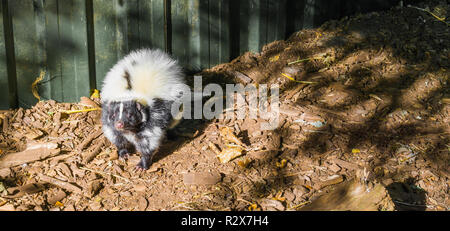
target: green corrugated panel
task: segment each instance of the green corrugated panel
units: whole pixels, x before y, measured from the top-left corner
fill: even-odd
[[[126,14],[125,18],[127,23],[125,33],[126,31],[126,39],[125,39],[127,47],[127,53],[130,51],[135,50],[141,47],[140,44],[140,35],[139,28],[142,17],[139,13],[140,1],[138,0],[126,0],[128,1],[123,1],[126,7]]]
[[[1,36],[0,39],[0,58],[1,56],[0,63],[0,109],[6,109],[10,108],[9,90],[8,81],[7,65],[6,58],[6,53],[4,36]],[[3,18],[3,4],[0,4],[0,14],[1,12],[0,21],[0,31],[1,35],[4,35]]]
[[[262,17],[262,11],[266,1],[264,0],[251,0],[249,1],[242,1],[240,9],[240,47],[240,54],[249,51],[258,52],[266,40],[266,33],[267,27],[265,18]]]
[[[36,54],[39,58],[38,69],[46,72],[46,75],[44,79],[38,87],[39,95],[44,99],[54,99],[59,101],[63,101],[62,79],[62,74],[60,59],[61,45],[59,41],[58,8],[57,0],[51,0],[47,1],[37,0],[34,5],[33,8],[36,32],[35,36],[38,43],[36,47]],[[34,78],[38,77],[40,73],[36,73],[33,77]],[[19,91],[26,89],[19,88]],[[13,35],[17,35],[15,31]]]
[[[18,101],[20,106],[30,107],[37,102],[31,92],[31,85],[43,69],[46,73],[45,79],[39,85],[39,93],[43,99],[52,99],[68,102],[78,101],[79,96],[88,95],[92,87],[100,88],[105,75],[114,64],[131,50],[144,47],[159,48],[169,51],[186,69],[198,70],[226,62],[247,51],[259,52],[264,45],[275,40],[285,39],[290,33],[306,28],[316,26],[330,15],[338,17],[344,8],[354,4],[342,5],[342,0],[331,3],[323,0],[250,0],[246,1],[234,0],[7,0],[2,0],[2,14],[8,9],[11,17],[2,17],[9,19],[0,25],[0,30],[5,34],[0,40],[0,54],[3,58],[0,62],[0,107],[15,107]]]
[[[139,3],[139,41],[140,47],[144,47],[157,48],[165,50],[164,17],[164,0],[140,0]]]
[[[128,1],[118,0],[93,0],[95,51],[96,74],[97,88],[101,88],[103,79],[111,67],[120,59],[132,50],[140,48],[156,48],[165,49],[164,32],[164,5],[162,0],[132,0]]]
[[[95,45],[95,58],[96,70],[97,88],[100,88],[105,75],[108,71],[127,51],[125,40],[126,36],[126,27],[127,23],[126,18],[126,8],[125,1],[113,0],[93,0],[93,13]]]
[[[85,0],[77,0],[69,1],[59,0],[58,5],[58,18],[59,24],[60,44],[64,41],[71,41],[66,45],[61,45],[61,68],[62,78],[63,96],[62,100],[68,102],[73,102],[78,101],[80,96],[89,96],[91,86],[90,86],[87,44],[87,36],[86,13]],[[54,89],[57,91],[60,89]]]
[[[248,50],[252,51],[257,52],[259,51],[266,40],[266,33],[267,27],[265,18],[263,14],[265,0],[248,0],[249,5],[248,12],[248,22],[247,26],[248,32],[248,40],[247,42],[248,46]]]
[[[293,33],[299,30],[297,29],[299,28],[303,28],[303,24],[304,14],[303,14],[305,6],[305,1],[307,0],[288,0],[288,5],[287,10],[286,12],[288,16],[286,21],[286,25],[288,32],[287,36],[289,36]],[[292,17],[288,17],[291,16],[292,14]]]
[[[41,47],[41,43],[39,40],[39,33],[42,33],[41,29],[39,19],[34,15],[39,13],[35,11],[33,1],[25,0],[10,0],[9,3],[11,12],[14,35],[14,43],[16,63],[17,83],[18,98],[19,106],[24,107],[30,107],[38,101],[31,93],[31,86],[34,80],[39,76],[40,70],[44,69],[42,65],[45,61],[45,57],[42,56]]]
[[[178,60],[180,64],[186,67],[191,68],[195,65],[200,65],[198,46],[196,43],[199,42],[199,22],[198,17],[193,19],[189,20],[190,5],[194,2],[198,4],[199,0],[190,1],[188,0],[172,0],[171,3],[172,31],[172,53]],[[198,13],[198,9],[194,10]]]
[[[230,0],[226,0],[216,1],[213,0],[209,2],[209,39],[210,45],[209,58],[210,58],[208,67],[211,67],[221,63],[225,63],[229,61],[230,57],[230,49],[231,45],[230,36],[230,10]]]
[[[322,2],[318,2],[317,0],[305,0],[305,5],[303,15],[303,23],[302,28],[313,28],[315,25],[315,21],[314,19],[316,8],[320,6],[318,5]]]
[[[261,0],[253,0],[249,1],[239,1],[239,25],[238,23],[239,29],[239,55],[249,50],[254,51],[259,51],[259,23],[258,19],[260,11],[259,8]],[[234,3],[237,4],[237,2]]]
[[[85,2],[80,0],[76,1],[38,0],[33,1],[25,0],[9,1],[13,24],[17,79],[19,106],[30,107],[38,101],[31,93],[31,84],[39,75],[41,71],[45,71],[46,75],[39,87],[39,93],[43,99],[54,99],[58,101],[71,102],[78,101],[80,96],[89,95],[90,88],[89,83],[86,26]]]
[[[195,3],[190,5],[190,11],[189,18],[192,18],[188,22],[192,25],[197,25],[193,29],[193,41],[190,41],[196,44],[191,47],[195,48],[194,54],[199,58],[199,62],[193,66],[193,70],[197,70],[209,67],[210,63],[210,57],[211,53],[210,46],[210,32],[209,21],[210,17],[209,6],[211,4],[209,0],[199,0],[198,2],[194,1],[191,2]]]
[[[172,0],[171,12],[172,20],[172,53],[174,57],[178,59],[181,65],[188,69],[198,69],[209,65],[209,45],[208,18],[208,0]]]
[[[242,1],[238,3],[240,4],[239,27],[240,44],[239,53],[241,54],[247,51],[259,52],[264,45],[272,41],[284,39],[286,26],[286,0],[277,1],[273,0],[252,0],[250,1]]]
[[[6,106],[1,109],[14,108],[18,107],[17,87],[16,66],[16,62],[15,58],[13,33],[12,28],[12,19],[9,5],[7,0],[1,2],[2,10],[1,8],[3,22],[1,26],[4,34],[1,41],[4,42],[2,46],[2,65],[6,65],[2,70],[5,75],[2,77],[3,83],[7,83],[2,86],[2,91],[5,97],[1,99],[4,106]]]
[[[266,12],[266,25],[267,23],[266,31],[267,29],[266,36],[266,42],[264,43],[269,43],[276,40],[284,40],[286,33],[286,20],[288,19],[290,20],[295,17],[292,15],[286,15],[287,0],[267,0],[267,4],[265,8]]]
[[[34,26],[35,26],[33,6],[33,2],[24,0],[17,0],[13,1],[9,1],[13,23],[15,51],[17,74],[17,83],[19,102],[19,106],[33,106],[38,101],[31,95],[30,87],[33,81],[39,74],[39,67],[35,65],[38,63],[39,59],[36,55],[37,51],[36,46],[38,44]]]

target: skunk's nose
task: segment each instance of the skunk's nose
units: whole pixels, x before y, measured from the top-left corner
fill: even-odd
[[[124,123],[121,121],[119,121],[115,123],[116,130],[117,129],[123,129],[124,127]]]

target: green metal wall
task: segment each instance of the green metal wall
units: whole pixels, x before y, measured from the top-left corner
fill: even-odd
[[[327,19],[340,17],[352,13],[369,0],[352,1],[338,0],[332,1],[316,0],[134,0],[1,0],[0,32],[4,35],[0,37],[0,109],[32,106],[38,101],[31,93],[31,86],[42,70],[46,72],[45,78],[38,85],[40,98],[68,102],[77,102],[79,97],[89,95],[92,89],[99,88],[106,73],[117,61],[131,50],[143,47],[160,48],[172,54],[187,70],[198,70],[226,62],[248,50],[259,51],[263,45],[275,40],[284,39],[293,32],[319,25]],[[388,7],[387,0],[375,0],[370,2],[381,2],[381,7]]]

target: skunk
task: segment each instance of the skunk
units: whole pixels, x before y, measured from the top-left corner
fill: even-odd
[[[175,60],[161,50],[153,49],[141,49],[130,53],[121,60],[106,74],[101,91],[102,115],[102,129],[104,134],[118,149],[119,158],[127,158],[129,154],[138,151],[142,157],[136,167],[139,171],[148,169],[152,162],[152,157],[158,148],[173,120],[171,110],[173,102],[180,102],[183,92],[190,88],[185,84],[182,69]]]

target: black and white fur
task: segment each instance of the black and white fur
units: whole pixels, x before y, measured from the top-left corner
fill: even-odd
[[[107,74],[104,80],[101,94],[102,108],[102,127],[104,134],[118,149],[119,158],[125,158],[131,153],[138,151],[142,156],[136,168],[143,170],[148,169],[152,162],[152,158],[164,137],[166,130],[172,121],[171,107],[174,102],[180,100],[180,94],[189,88],[184,82],[184,77],[181,68],[176,61],[160,50],[142,49],[131,53],[118,62]]]

